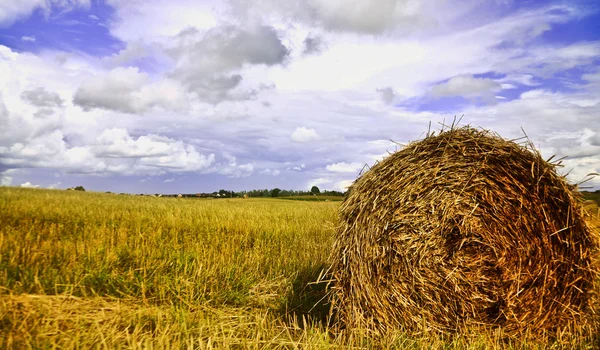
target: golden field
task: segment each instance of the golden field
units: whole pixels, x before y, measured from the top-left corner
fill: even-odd
[[[224,199],[216,200],[142,197],[99,193],[13,188],[0,188],[0,348],[154,348],[158,349],[265,348],[405,348],[413,349],[562,348],[596,348],[599,344],[570,339],[555,343],[525,342],[504,337],[501,333],[464,335],[451,338],[427,335],[413,337],[400,333],[381,338],[362,332],[351,332],[334,327],[330,322],[326,291],[327,281],[315,283],[326,270],[333,241],[339,202],[316,202],[269,199]],[[600,217],[592,223],[600,227]]]

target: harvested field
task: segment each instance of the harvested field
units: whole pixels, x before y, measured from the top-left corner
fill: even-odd
[[[450,335],[429,333],[417,335],[398,330],[379,337],[362,330],[342,331],[329,322],[329,304],[326,297],[326,282],[314,283],[328,268],[328,260],[334,241],[334,229],[340,202],[309,202],[269,199],[181,200],[177,199],[114,195],[101,193],[0,187],[0,348],[42,348],[211,349],[322,349],[326,348],[355,349],[536,349],[559,348],[598,349],[600,340],[567,335],[555,340],[542,339],[532,340],[511,337],[498,330],[491,333],[475,330],[468,334]]]

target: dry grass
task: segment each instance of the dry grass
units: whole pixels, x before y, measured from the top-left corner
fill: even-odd
[[[559,343],[533,342],[508,338],[501,333],[475,332],[471,334],[451,337],[428,334],[419,337],[398,331],[376,338],[365,331],[343,331],[327,326],[328,307],[324,283],[313,283],[327,266],[333,241],[339,203],[283,201],[264,199],[212,200],[118,196],[107,194],[8,188],[0,188],[0,348],[16,349],[33,348],[88,349],[96,348],[167,349],[258,349],[387,348],[420,349],[531,349],[561,348]],[[593,349],[597,345],[581,339],[573,339],[565,348]]]
[[[384,334],[394,329],[403,329],[413,334],[465,332],[470,329],[501,329],[506,336],[544,339],[570,335],[593,338],[599,333],[594,287],[598,274],[598,236],[587,226],[582,214],[580,197],[556,171],[558,164],[545,161],[529,143],[518,144],[486,131],[465,127],[447,130],[410,144],[375,166],[355,182],[341,208],[341,223],[335,245],[332,270],[336,283],[334,293],[342,324],[352,328],[366,328]]]

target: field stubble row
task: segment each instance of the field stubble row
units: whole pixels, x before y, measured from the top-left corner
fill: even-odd
[[[39,347],[56,346],[70,348],[106,347],[153,348],[234,348],[361,347],[386,346],[408,348],[499,348],[512,347],[543,348],[545,344],[526,344],[504,340],[501,334],[444,339],[436,337],[411,338],[399,333],[384,339],[375,339],[362,333],[353,334],[334,332],[327,326],[329,307],[326,301],[325,283],[314,283],[327,266],[339,203],[286,201],[270,199],[244,199],[208,200],[122,196],[109,194],[6,188],[0,188],[0,347]]]

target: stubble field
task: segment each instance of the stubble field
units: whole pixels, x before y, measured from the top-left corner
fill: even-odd
[[[0,348],[178,348],[183,349],[236,348],[434,348],[456,349],[573,347],[594,348],[597,344],[570,339],[567,343],[538,343],[507,339],[501,333],[468,335],[450,338],[431,335],[415,337],[400,333],[377,338],[361,331],[352,332],[332,326],[326,292],[327,280],[315,283],[326,270],[333,240],[339,202],[318,202],[266,199],[224,199],[218,200],[159,198],[67,191],[9,188],[0,188]]]

